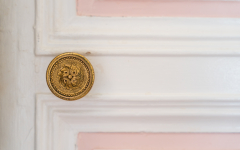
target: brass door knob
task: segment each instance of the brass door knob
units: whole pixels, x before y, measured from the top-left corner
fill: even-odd
[[[79,99],[85,96],[91,89],[93,85],[94,81],[94,70],[90,62],[83,56],[79,54],[75,53],[64,53],[55,57],[50,63],[47,69],[46,76],[47,83],[49,88],[53,94],[62,99],[70,101]]]

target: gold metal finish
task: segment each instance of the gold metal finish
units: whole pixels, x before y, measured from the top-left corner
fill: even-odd
[[[85,96],[91,89],[93,85],[94,81],[94,71],[92,66],[90,62],[83,56],[79,54],[75,53],[63,53],[54,58],[49,65],[47,70],[46,77],[47,83],[49,88],[53,94],[62,99],[70,101],[79,99]]]

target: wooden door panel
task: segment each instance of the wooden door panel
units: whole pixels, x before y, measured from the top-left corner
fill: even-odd
[[[240,27],[238,18],[182,18],[148,17],[92,17],[78,16],[76,13],[76,1],[62,0],[57,1],[51,0],[39,0],[37,3],[37,8],[38,12],[37,19],[36,42],[36,54],[41,55],[56,55],[68,51],[76,52],[85,55],[140,55],[157,56],[166,55],[237,55],[240,49],[239,40]]]
[[[123,95],[134,96],[140,95],[146,97],[162,100],[171,98],[183,100],[181,98],[196,100],[200,99],[211,100],[232,100],[239,98],[240,78],[240,70],[239,65],[240,61],[238,57],[230,56],[221,57],[209,56],[206,57],[202,56],[180,56],[176,57],[168,56],[157,56],[159,57],[146,56],[86,56],[92,64],[94,68],[96,76],[94,85],[89,94],[92,95],[116,95],[116,97]],[[42,56],[36,58],[36,76],[37,85],[36,90],[40,93],[50,93],[46,83],[46,71],[49,63],[54,57],[48,57]]]
[[[240,18],[240,12],[239,8],[240,6],[240,2],[235,0],[236,1],[223,1],[219,0],[215,1],[201,0],[202,1],[190,0],[185,1],[179,0],[157,0],[153,1],[147,0],[91,0],[93,1],[85,0],[77,0],[77,12],[79,16],[92,16],[115,17],[233,17]]]
[[[86,132],[97,133],[101,132],[108,133],[175,133],[205,133],[206,138],[201,141],[206,143],[208,139],[213,142],[213,147],[208,149],[217,149],[221,146],[216,144],[217,142],[225,139],[233,139],[240,134],[232,135],[224,134],[217,136],[213,134],[206,134],[206,133],[239,133],[239,101],[232,99],[220,100],[214,99],[214,97],[205,99],[199,99],[200,97],[190,98],[192,99],[183,98],[179,99],[179,97],[170,99],[166,99],[166,97],[154,99],[153,97],[138,95],[134,96],[124,95],[89,95],[80,100],[71,102],[61,100],[50,94],[38,94],[36,99],[37,119],[37,135],[37,150],[56,150],[77,149],[77,137],[80,132]],[[226,146],[231,149],[234,146],[239,147],[235,140],[233,141],[226,141]],[[181,136],[183,134],[176,134],[177,137]],[[198,135],[192,134],[193,137],[198,137]],[[220,137],[216,141],[211,137],[215,138]],[[198,142],[194,138],[192,142]],[[93,145],[97,143],[90,143]]]
[[[136,134],[145,133],[171,134],[175,133],[181,137],[187,132],[197,137],[199,132],[207,137],[202,140],[208,142],[208,138],[215,137],[213,133],[218,133],[220,139],[212,140],[214,146],[205,148],[216,149],[224,148],[229,149],[239,149],[238,140],[240,130],[239,126],[240,102],[239,83],[240,25],[238,5],[239,1],[216,2],[220,4],[225,3],[224,8],[234,4],[233,9],[221,11],[223,4],[218,8],[215,14],[204,12],[209,17],[230,17],[228,18],[206,18],[152,17],[141,17],[142,13],[136,17],[89,17],[77,15],[77,4],[75,0],[39,0],[35,1],[19,0],[0,0],[1,19],[0,32],[1,59],[0,70],[1,75],[0,98],[0,150],[78,150],[79,133],[87,132],[96,133],[132,133]],[[69,102],[58,99],[49,90],[46,83],[46,69],[51,60],[58,54],[71,51],[79,53],[87,57],[91,61],[96,72],[96,81],[91,92],[81,100]],[[158,11],[173,13],[167,7]],[[98,1],[101,5],[110,1]],[[191,2],[182,2],[180,4],[190,4]],[[201,13],[200,9],[196,9],[197,13]],[[119,10],[114,10],[116,16]],[[209,6],[207,10],[213,10]],[[219,143],[222,139],[225,143]]]
[[[163,149],[174,150],[180,149],[191,150],[227,150],[225,149],[232,150],[240,148],[239,139],[240,138],[239,134],[205,134],[177,133],[78,133],[78,150],[159,150]]]
[[[191,7],[196,12],[189,15],[205,17],[230,17],[228,18],[183,18],[141,17],[142,13],[136,17],[117,17],[116,13],[111,13],[114,17],[86,16],[95,14],[94,9],[86,14],[80,11],[84,5],[78,6],[81,2],[65,0],[38,0],[37,5],[36,51],[36,100],[37,150],[70,150],[80,148],[77,144],[79,133],[87,132],[92,133],[127,133],[138,134],[143,132],[148,133],[157,133],[164,138],[163,133],[174,133],[187,139],[192,139],[183,133],[190,132],[196,139],[202,136],[194,133],[204,133],[209,138],[203,139],[206,143],[212,140],[214,146],[201,148],[217,149],[222,146],[215,144],[226,139],[234,139],[236,135],[219,133],[239,133],[239,116],[240,80],[239,57],[240,22],[239,18],[231,18],[239,15],[238,2],[208,2],[208,10],[211,10],[212,4],[219,4],[218,10],[212,14],[207,12],[202,13],[200,8],[205,6],[205,2],[200,2],[196,5],[196,2],[172,2],[178,5],[199,6],[198,10]],[[51,60],[58,54],[65,52],[76,52],[86,56],[92,64],[95,71],[95,83],[89,94],[80,100],[71,102],[61,100],[51,94],[45,81],[46,69]],[[91,8],[95,3],[100,5],[94,7],[100,10],[102,4],[113,3],[108,1],[93,1]],[[169,12],[171,17],[175,13],[166,8],[159,13]],[[235,8],[230,11],[221,11],[222,7]],[[238,146],[234,140],[233,145],[225,147],[232,149]],[[186,143],[180,143],[179,148],[188,148]],[[221,139],[217,139],[213,132],[218,134]],[[193,143],[198,141],[193,138]],[[186,7],[179,7],[185,10]],[[178,141],[173,135],[172,138]]]

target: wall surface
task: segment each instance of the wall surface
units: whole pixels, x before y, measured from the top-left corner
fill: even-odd
[[[34,115],[35,117],[34,110],[34,86],[34,35],[35,13],[35,0],[0,0],[0,71],[0,140],[0,150],[34,150]]]

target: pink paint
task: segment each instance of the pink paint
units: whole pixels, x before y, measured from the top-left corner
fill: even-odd
[[[77,11],[78,15],[83,16],[130,16],[141,17],[145,16],[147,17],[152,16],[152,17],[156,16],[165,17],[240,17],[240,2],[226,2],[228,1],[222,2],[211,2],[183,1],[175,2],[177,1],[168,2],[170,1],[152,0],[77,0]]]
[[[139,133],[79,133],[78,138],[78,150],[95,150],[99,149],[110,150],[235,150],[240,149],[240,134],[192,134],[182,133],[176,134],[178,133]]]

